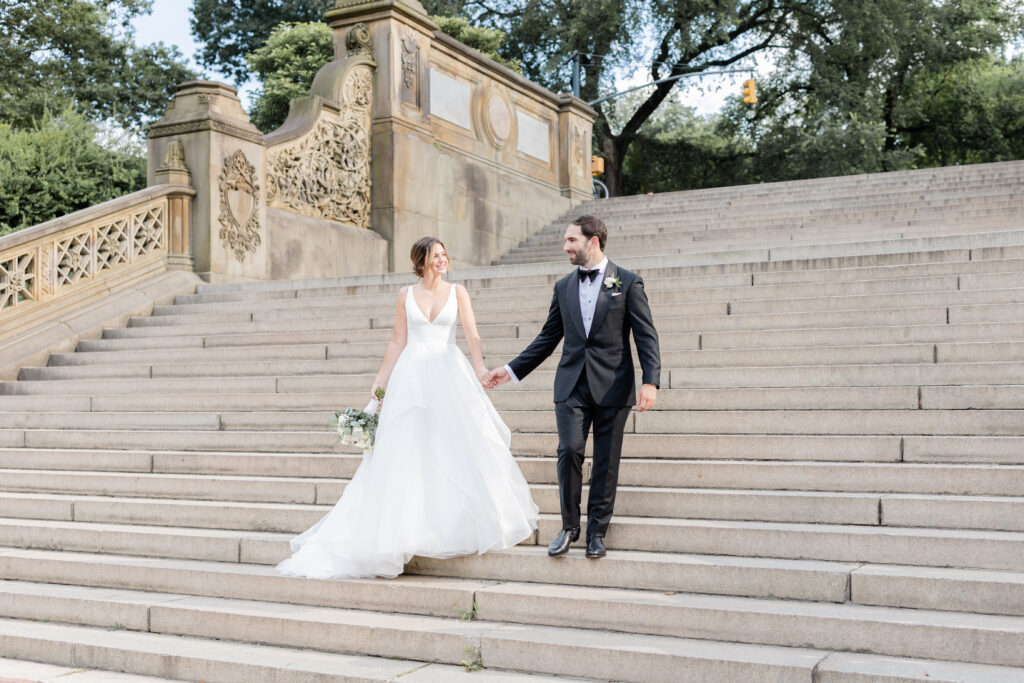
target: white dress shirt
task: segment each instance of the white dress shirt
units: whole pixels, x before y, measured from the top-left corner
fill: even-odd
[[[603,283],[608,263],[607,256],[595,267],[599,272],[593,280],[585,279],[579,279],[579,301],[584,327],[585,335],[589,337],[597,302]],[[504,367],[514,384],[520,381],[507,363]],[[577,270],[594,270],[580,266]]]

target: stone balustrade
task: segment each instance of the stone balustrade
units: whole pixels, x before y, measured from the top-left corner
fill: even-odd
[[[141,276],[172,268],[191,270],[190,239],[191,204],[195,191],[190,185],[174,183],[154,186],[96,206],[0,238],[0,326],[9,332],[18,324],[37,319],[48,304],[68,298],[72,294],[97,285],[104,291],[103,280],[136,272]]]

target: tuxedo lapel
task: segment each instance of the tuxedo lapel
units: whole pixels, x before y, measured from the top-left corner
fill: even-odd
[[[566,294],[566,300],[564,303],[570,313],[570,317],[576,328],[581,339],[585,338],[586,336],[582,315],[579,292],[580,278],[575,270],[569,277],[565,290]]]
[[[595,307],[594,315],[588,339],[593,338],[596,330],[600,328],[606,315],[610,305],[612,289],[605,287],[603,282],[600,283],[598,298]],[[609,261],[605,273],[605,278],[611,277],[613,278],[617,277],[617,267],[613,262]]]

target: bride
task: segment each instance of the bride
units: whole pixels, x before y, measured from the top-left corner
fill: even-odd
[[[509,450],[510,433],[483,390],[487,375],[469,294],[464,287],[443,281],[449,262],[443,243],[426,236],[415,243],[410,254],[419,283],[399,290],[394,332],[370,394],[386,386],[373,453],[361,463],[337,504],[314,526],[290,542],[294,554],[276,567],[284,574],[317,578],[396,577],[413,555],[444,558],[514,546],[530,536],[537,527],[537,507],[532,500],[527,483]],[[473,368],[455,342],[455,319],[460,318],[473,360]]]

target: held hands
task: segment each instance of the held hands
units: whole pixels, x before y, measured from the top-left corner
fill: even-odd
[[[657,388],[652,384],[643,384],[637,395],[637,412],[643,412],[653,407],[657,394]]]
[[[481,373],[478,369],[478,377],[483,387],[488,390],[493,389],[500,385],[510,381],[511,378],[508,371],[503,367],[488,371],[485,368]]]

